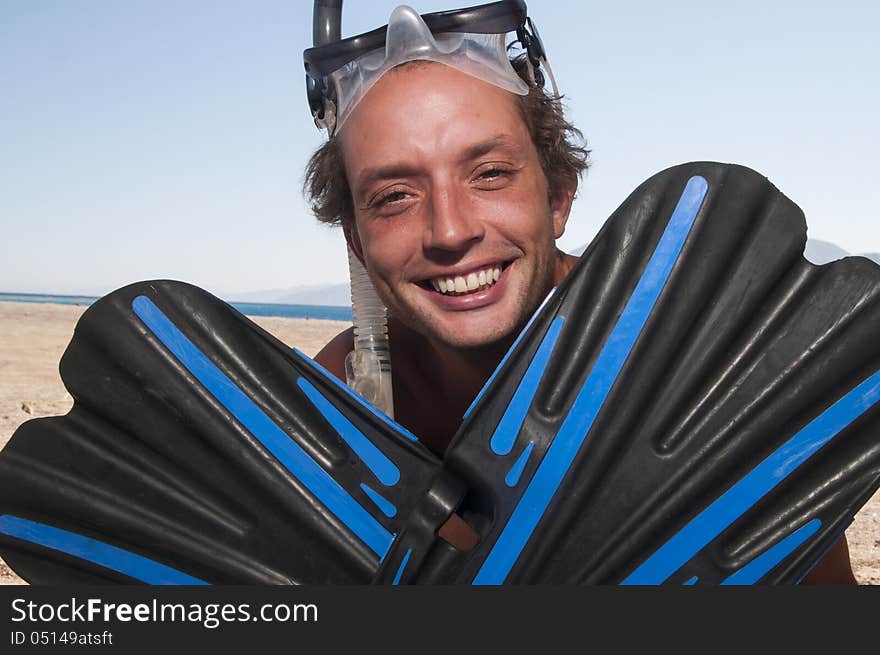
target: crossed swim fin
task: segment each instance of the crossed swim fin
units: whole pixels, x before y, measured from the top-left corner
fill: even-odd
[[[856,257],[817,268],[804,260],[805,224],[801,211],[759,174],[741,167],[701,162],[668,169],[642,184],[613,215],[576,266],[524,331],[470,410],[442,462],[306,358],[291,351],[217,299],[180,282],[140,283],[111,294],[85,312],[61,365],[62,378],[76,401],[70,415],[23,424],[0,456],[0,555],[30,582],[101,581],[165,583],[657,583],[796,583],[834,542],[880,483],[880,266]],[[480,533],[480,544],[463,553],[434,535],[455,509]]]
[[[803,259],[807,228],[801,210],[763,177],[744,167],[696,162],[666,170],[641,185],[612,216],[576,266],[529,327],[478,398],[446,454],[443,465],[469,488],[460,512],[483,537],[474,550],[447,558],[440,566],[402,574],[405,581],[474,583],[735,584],[798,582],[837,539],[880,484],[880,269],[868,259],[854,257],[817,267]]]
[[[102,298],[85,312],[61,361],[61,375],[75,402],[68,416],[31,420],[18,429],[0,457],[0,552],[11,568],[31,583],[108,582],[162,584],[203,584],[370,583],[393,540],[406,543],[433,542],[435,532],[459,500],[462,490],[433,483],[440,462],[405,430],[360,399],[304,355],[294,352],[224,303],[196,287],[177,282],[137,283]]]

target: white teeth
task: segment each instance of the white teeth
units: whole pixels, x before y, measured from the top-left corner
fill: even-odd
[[[430,283],[434,290],[440,293],[447,294],[463,294],[490,287],[499,280],[501,273],[501,266],[496,266],[458,276],[444,278],[440,277],[431,279]]]

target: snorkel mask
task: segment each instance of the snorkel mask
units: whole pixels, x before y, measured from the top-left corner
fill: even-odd
[[[518,43],[528,55],[530,80],[538,86],[545,85],[542,71],[547,71],[556,94],[556,88],[541,40],[522,0],[504,0],[474,7],[420,15],[404,4],[394,9],[386,26],[341,40],[341,1],[316,0],[314,7],[314,47],[304,51],[307,93],[311,111],[317,126],[327,130],[330,137],[338,131],[357,104],[384,74],[398,65],[417,60],[440,62],[518,95],[527,95],[529,87],[511,66],[505,41],[508,33],[515,33],[514,43]]]

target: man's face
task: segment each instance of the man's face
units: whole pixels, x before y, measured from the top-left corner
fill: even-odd
[[[355,208],[354,244],[361,252],[378,294],[398,318],[417,331],[455,348],[480,347],[510,336],[524,322],[553,285],[557,260],[554,240],[562,235],[572,195],[552,201],[548,197],[548,185],[535,149],[512,94],[446,66],[434,63],[419,63],[390,71],[373,87],[349,117],[339,134]]]

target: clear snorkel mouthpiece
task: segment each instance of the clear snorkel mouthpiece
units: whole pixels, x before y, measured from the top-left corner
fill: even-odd
[[[378,296],[364,267],[350,248],[348,252],[354,332],[354,349],[348,353],[345,362],[346,382],[349,387],[393,418],[394,412],[390,357],[387,324],[387,310]]]

